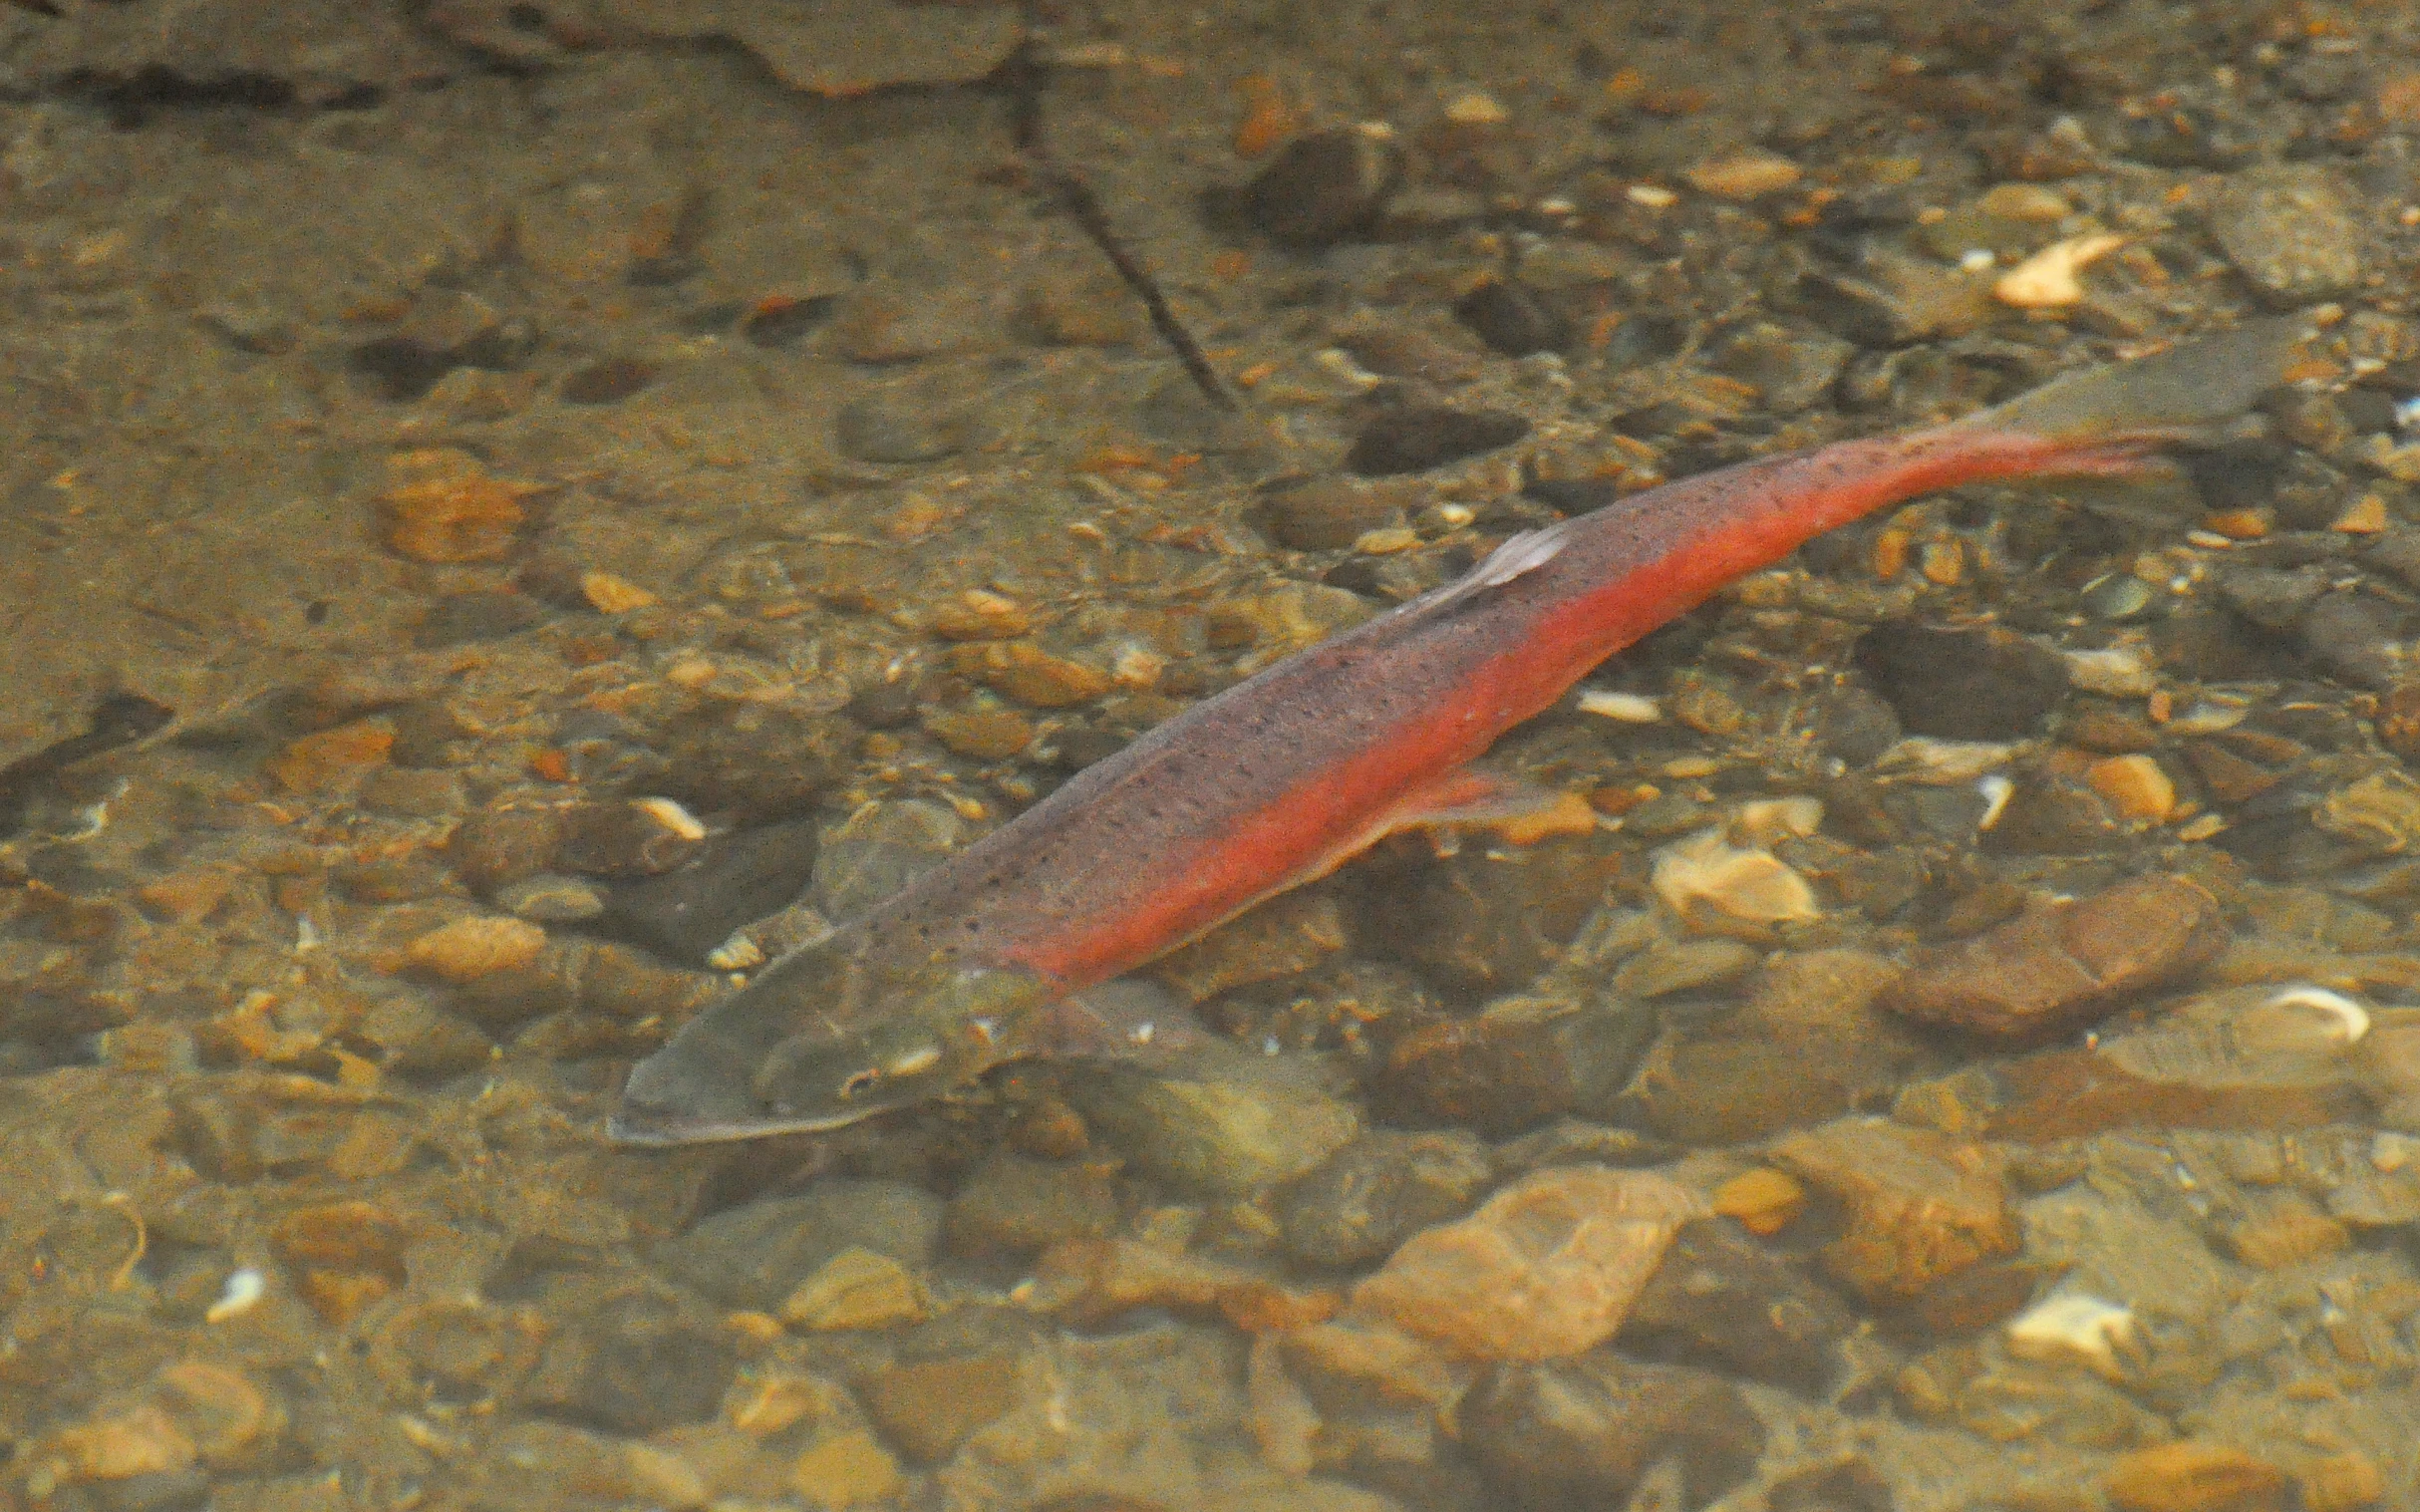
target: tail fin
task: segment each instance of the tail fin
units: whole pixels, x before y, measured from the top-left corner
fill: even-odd
[[[2021,433],[2052,441],[2155,436],[2181,438],[2241,415],[2264,393],[2278,384],[2307,331],[2300,317],[2266,318],[2231,330],[2191,340],[2145,359],[2097,368],[2064,377],[1956,423],[1956,428]]]

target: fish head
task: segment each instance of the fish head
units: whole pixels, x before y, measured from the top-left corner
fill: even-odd
[[[941,965],[924,971],[872,973],[872,991],[861,974],[844,1002],[803,990],[796,971],[772,974],[708,1010],[633,1070],[609,1132],[621,1143],[668,1145],[834,1129],[876,1114],[939,1098],[998,1063],[1026,1053],[1031,1026],[1055,995],[1043,978],[1023,970]]]

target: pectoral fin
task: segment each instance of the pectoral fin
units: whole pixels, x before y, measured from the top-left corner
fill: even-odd
[[[1364,844],[1405,829],[1472,827],[1494,830],[1510,843],[1525,845],[1556,835],[1590,833],[1598,826],[1595,810],[1577,793],[1535,787],[1512,778],[1466,768],[1447,773],[1405,794],[1381,814]]]

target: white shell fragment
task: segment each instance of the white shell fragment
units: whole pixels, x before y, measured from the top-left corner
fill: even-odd
[[[2014,782],[2004,774],[1990,773],[1977,779],[1975,785],[1985,802],[1985,808],[1976,821],[1976,829],[1981,832],[1991,829],[2001,817],[2014,791]]]
[[[1670,909],[1686,918],[1699,904],[1737,920],[1769,924],[1810,921],[1821,916],[1811,884],[1770,852],[1732,847],[1715,831],[1707,831],[1668,845],[1655,854],[1651,885]]]
[[[2083,1293],[2071,1292],[2052,1295],[2010,1321],[2005,1327],[2005,1342],[2010,1353],[2029,1360],[2079,1362],[2112,1379],[2122,1377],[2126,1362],[2141,1362],[2147,1354],[2141,1328],[2131,1309]]]
[[[2004,303],[2020,308],[2059,308],[2080,302],[2085,294],[2078,276],[2085,266],[2123,245],[2125,237],[2110,233],[2098,233],[2055,242],[2023,260],[1993,283],[1992,294]]]
[[[241,1316],[254,1308],[265,1294],[265,1277],[258,1269],[246,1267],[231,1272],[226,1279],[221,1297],[204,1312],[205,1321],[214,1324]]]
[[[1663,718],[1663,712],[1657,700],[1643,695],[1601,690],[1586,690],[1578,697],[1577,706],[1581,712],[1624,723],[1641,724],[1659,723]]]
[[[2362,1004],[2342,994],[2312,985],[2298,984],[2282,990],[2262,1003],[2256,1013],[2266,1016],[2281,1016],[2298,1010],[2318,1017],[2320,1034],[2339,1045],[2348,1046],[2358,1043],[2370,1030],[2371,1016]]]

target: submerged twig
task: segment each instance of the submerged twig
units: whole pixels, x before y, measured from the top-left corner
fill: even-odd
[[[1204,395],[1221,411],[1232,413],[1238,407],[1195,340],[1170,305],[1155,278],[1131,255],[1115,234],[1096,195],[1080,177],[1057,162],[1044,139],[1042,128],[1043,94],[1050,68],[1039,41],[1030,33],[996,70],[990,82],[1009,102],[1011,139],[1027,161],[1034,180],[1079,226],[1145,308],[1153,329]]]

